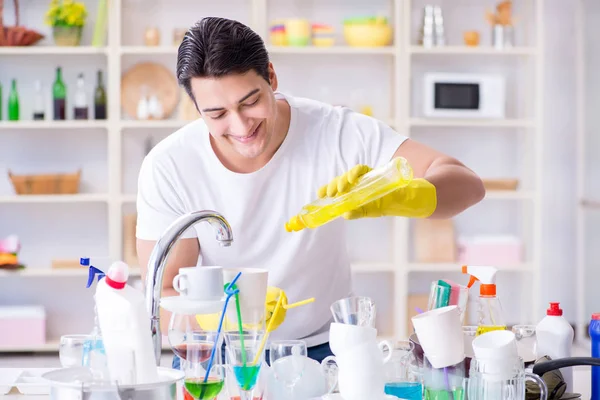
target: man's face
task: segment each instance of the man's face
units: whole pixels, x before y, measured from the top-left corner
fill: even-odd
[[[254,159],[262,155],[268,147],[273,136],[277,111],[276,99],[273,93],[276,89],[277,81],[272,67],[270,67],[271,85],[262,77],[252,70],[242,75],[238,74],[215,78],[192,78],[191,85],[196,103],[218,149],[227,157],[233,157],[240,156],[247,159]]]

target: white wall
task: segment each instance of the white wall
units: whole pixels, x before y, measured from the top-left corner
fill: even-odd
[[[560,301],[568,318],[575,313],[572,275],[574,244],[574,101],[574,18],[571,3],[558,0],[547,0],[545,8],[546,27],[545,38],[545,147],[544,172],[543,301]],[[107,251],[106,206],[87,204],[76,205],[0,204],[0,237],[17,232],[23,240],[22,260],[32,268],[47,268],[51,258],[75,258],[86,255],[104,255]],[[274,55],[273,60],[280,77],[281,90],[356,107],[361,101],[373,104],[376,117],[389,118],[392,112],[389,76],[393,67],[389,56],[322,56]],[[101,192],[106,190],[106,131],[87,131],[81,132],[2,132],[0,139],[0,196],[9,193],[10,185],[3,180],[5,168],[24,170],[46,167],[73,169],[81,164],[84,168],[84,192]],[[413,132],[414,137],[459,157],[485,177],[525,175],[529,172],[523,165],[523,154],[515,150],[528,141],[527,132],[500,130],[478,131],[474,128],[442,130],[419,128]],[[59,326],[66,323],[72,331],[85,331],[91,322],[91,292],[84,290],[85,280],[0,278],[0,304],[41,302],[48,305],[52,320],[50,335],[59,331]],[[242,0],[228,0],[226,8],[219,2],[183,0],[157,1],[149,5],[141,0],[124,0],[122,43],[129,45],[141,45],[145,26],[158,25],[163,32],[163,45],[170,45],[172,28],[190,25],[194,20],[209,14],[220,14],[247,22],[250,18],[248,3]],[[6,89],[11,76],[19,76],[25,110],[32,77],[43,77],[47,89],[53,77],[53,67],[59,63],[65,66],[65,78],[73,89],[76,71],[83,70],[89,77],[96,68],[103,66],[103,60],[78,57],[57,60],[52,57],[42,57],[35,64],[23,57],[9,58],[0,55],[0,81]],[[270,0],[269,19],[299,15],[339,24],[340,17],[368,13],[390,13],[389,1],[287,1],[282,3]],[[496,233],[517,233],[521,228],[521,220],[530,210],[516,201],[512,203],[489,200],[457,217],[459,234]],[[358,221],[347,239],[354,261],[390,261],[394,243],[380,232],[390,232],[390,220]],[[126,130],[123,135],[123,193],[135,194],[137,170],[144,154],[144,140],[149,136],[157,140],[168,134],[168,130]],[[385,315],[391,310],[392,289],[388,275],[361,275],[355,282],[355,291],[373,296]],[[528,276],[504,272],[499,278],[499,292],[510,323],[527,322],[519,320],[521,305],[513,294],[515,278],[521,277],[521,289],[528,290]],[[481,6],[473,6],[464,15],[447,11],[446,19],[452,27],[448,38],[456,43],[461,38],[457,33],[469,26],[485,31]],[[507,72],[518,88],[527,82],[510,75],[516,59],[496,64],[501,58],[473,58],[478,61],[470,65],[477,70],[495,70]],[[22,8],[28,8],[22,18],[23,24],[32,24],[46,6],[46,2],[31,0]],[[422,291],[432,279],[439,278],[441,274],[417,273],[411,276],[410,293]],[[421,62],[414,72],[418,76],[425,68],[457,68],[456,64],[444,64],[438,59],[428,64]],[[163,63],[173,70],[174,57],[148,57]],[[511,116],[529,116],[516,106],[508,108]],[[123,59],[124,70],[139,59],[126,55]],[[383,317],[379,326],[385,331],[392,326]],[[509,96],[518,105],[521,96],[517,90]],[[69,313],[76,307],[80,316],[75,322]],[[478,1],[459,0],[460,5],[478,5]],[[452,273],[446,276],[463,282],[465,277]],[[138,17],[142,9],[149,14],[149,21]],[[529,43],[518,30],[518,41]],[[31,149],[33,144],[40,144],[43,150]],[[483,44],[490,39],[487,32],[482,38]],[[281,4],[289,4],[292,8],[286,11]],[[417,9],[412,16],[418,20]],[[131,212],[132,204],[124,207]],[[10,15],[10,1],[6,13]]]

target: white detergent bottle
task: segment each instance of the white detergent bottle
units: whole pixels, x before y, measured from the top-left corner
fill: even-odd
[[[547,316],[542,319],[536,327],[536,349],[537,357],[549,356],[552,359],[571,357],[571,352],[574,335],[574,330],[567,320],[562,316],[563,312],[558,303],[550,303],[550,307],[547,311]],[[567,392],[573,392],[573,381],[572,368],[562,368],[560,370],[567,385]]]
[[[150,327],[150,319],[147,312],[143,293],[127,284],[129,273],[129,267],[124,262],[116,262],[111,265],[104,278],[98,282],[95,296],[99,325],[102,335],[107,361],[110,380],[121,385],[132,385],[158,382],[158,372],[155,359]]]

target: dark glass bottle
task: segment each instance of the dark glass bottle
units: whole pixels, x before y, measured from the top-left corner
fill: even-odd
[[[62,79],[62,72],[61,67],[57,67],[56,72],[56,76],[55,80],[53,84],[53,120],[66,120],[66,93],[67,89]]]
[[[95,89],[94,97],[94,101],[95,119],[98,120],[102,120],[106,119],[107,109],[106,98],[106,94],[103,82],[102,73],[101,69],[97,73],[97,85]]]

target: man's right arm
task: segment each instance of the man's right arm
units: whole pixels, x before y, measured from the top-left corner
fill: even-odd
[[[138,180],[136,242],[138,260],[140,265],[143,283],[146,279],[149,259],[157,241],[168,227],[179,217],[186,213],[186,208],[179,194],[180,190],[177,184],[176,175],[172,173],[168,162],[164,163],[158,162],[154,156],[149,154],[143,161]],[[197,266],[200,251],[198,239],[194,230],[190,229],[183,233],[180,239],[170,252],[164,272],[161,297],[178,295],[172,286],[173,279],[178,273],[179,268]],[[167,332],[170,314],[161,309],[161,329],[163,333]]]
[[[174,296],[179,295],[174,289],[172,283],[174,278],[178,273],[179,268],[196,266],[200,251],[198,240],[193,238],[179,240],[170,252],[164,272],[162,286],[161,297]],[[146,282],[148,263],[151,253],[155,246],[156,241],[137,239],[137,254],[140,265],[142,282]],[[167,334],[171,313],[161,308],[160,310],[161,326],[161,330],[163,334]]]

